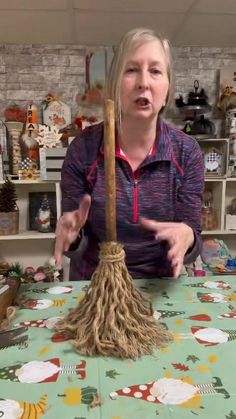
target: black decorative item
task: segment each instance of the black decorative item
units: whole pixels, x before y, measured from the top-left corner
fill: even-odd
[[[199,82],[196,78],[193,85],[194,89],[189,92],[187,98],[187,102],[184,102],[183,96],[181,94],[175,101],[175,103],[180,112],[185,114],[185,125],[183,129],[184,132],[190,135],[194,135],[200,139],[211,138],[215,137],[215,126],[213,122],[203,116],[211,111],[211,107],[208,103],[208,97],[203,88],[199,89]]]
[[[182,94],[178,96],[180,97],[175,100],[176,107],[181,108],[186,111],[190,110],[195,111],[200,110],[201,114],[211,110],[211,106],[208,103],[208,97],[205,92],[205,91],[202,87],[200,91],[199,90],[199,83],[198,79],[194,80],[194,90],[189,92],[188,95],[187,103],[184,102]]]

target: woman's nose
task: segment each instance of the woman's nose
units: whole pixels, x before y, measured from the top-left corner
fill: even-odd
[[[146,90],[148,87],[148,78],[146,73],[145,72],[141,72],[137,81],[137,86],[139,90]]]

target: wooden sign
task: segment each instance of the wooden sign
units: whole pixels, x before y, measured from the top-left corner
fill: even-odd
[[[43,123],[46,125],[51,126],[55,126],[59,129],[65,128],[67,126],[71,124],[71,112],[70,107],[66,104],[60,101],[52,101],[43,111]]]

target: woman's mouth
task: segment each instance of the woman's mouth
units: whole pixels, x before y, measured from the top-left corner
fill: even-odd
[[[140,107],[148,107],[150,105],[150,101],[145,97],[140,97],[135,100],[135,104],[139,106]]]

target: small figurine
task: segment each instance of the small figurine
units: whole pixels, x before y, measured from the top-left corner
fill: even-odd
[[[38,134],[38,110],[36,106],[32,101],[28,106],[27,111],[27,115],[25,131],[22,137],[23,142],[27,149],[27,154],[29,158],[34,160],[37,161],[37,165],[38,167],[39,157],[39,147],[37,142],[35,138]]]
[[[50,217],[51,219],[51,212],[48,200],[46,193],[43,197],[43,199],[36,218],[37,224],[37,228],[39,232],[47,233],[52,231],[51,226]]]

